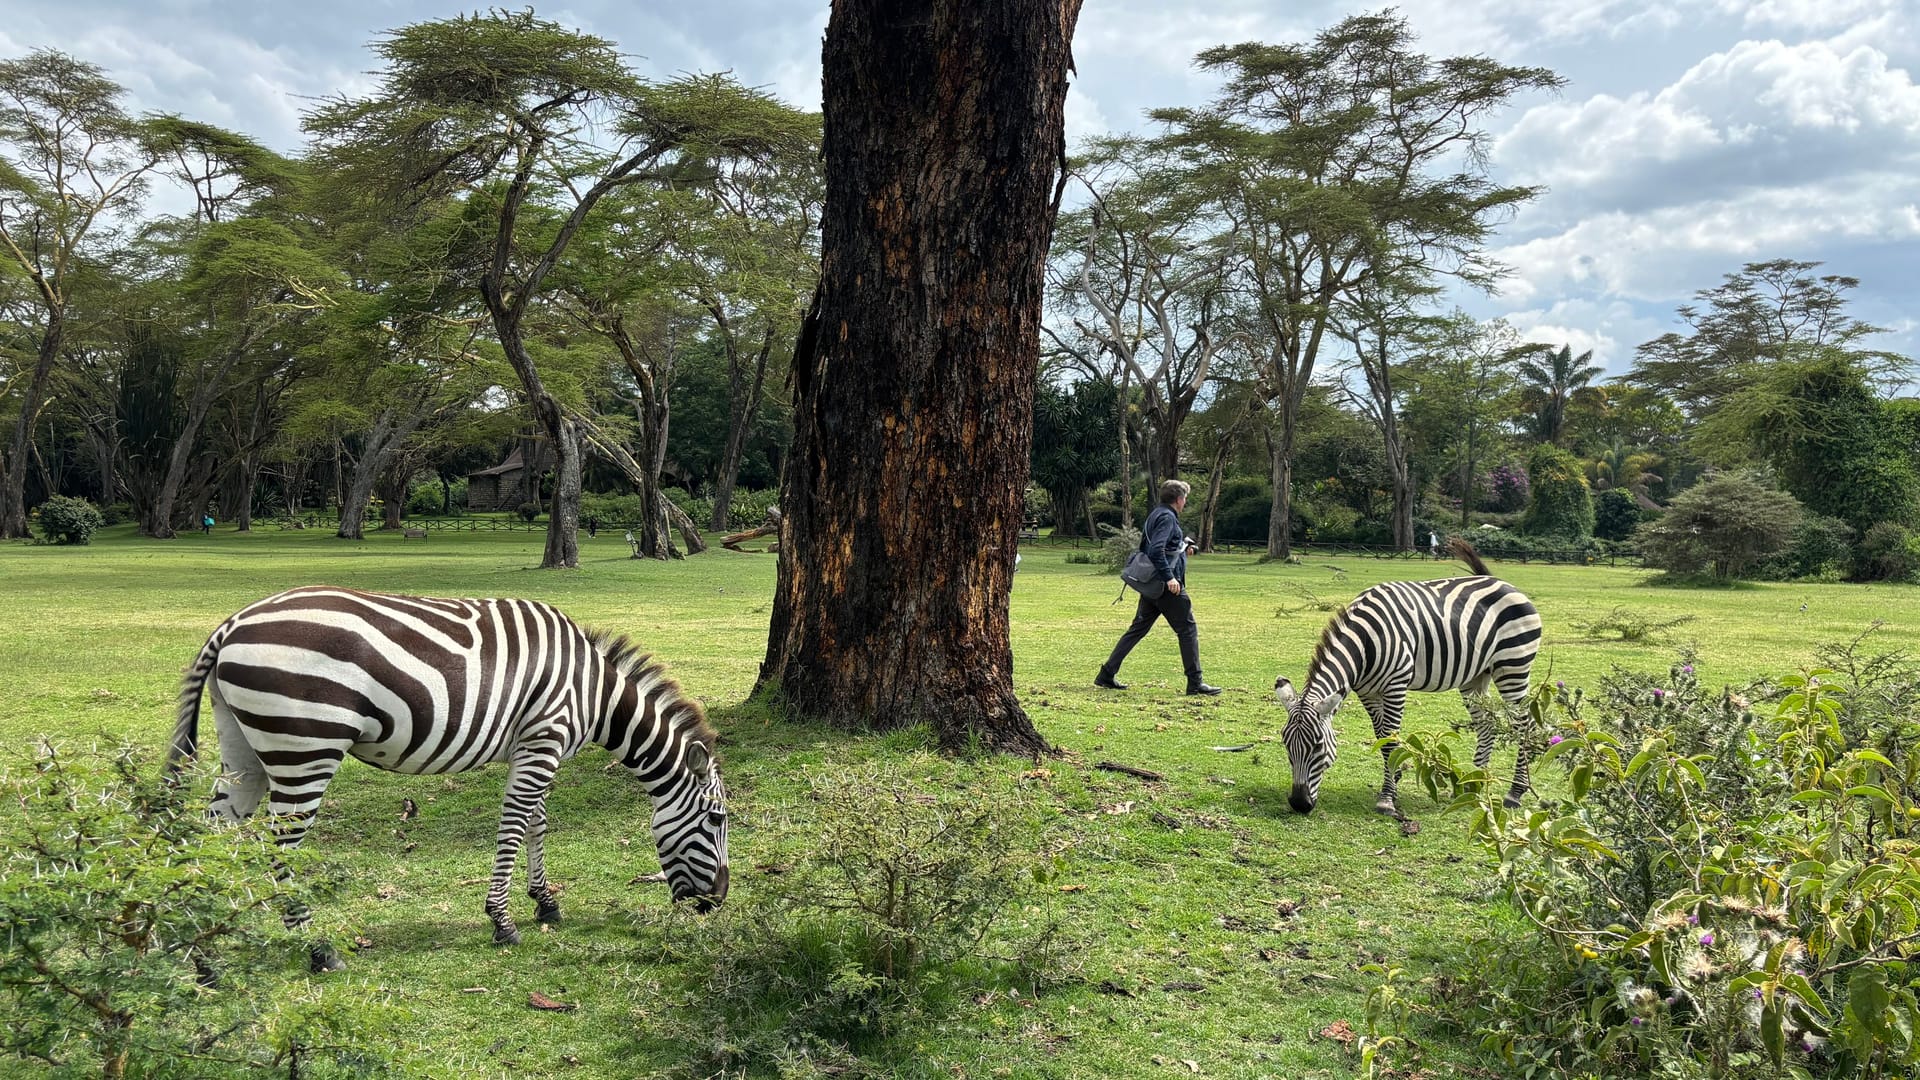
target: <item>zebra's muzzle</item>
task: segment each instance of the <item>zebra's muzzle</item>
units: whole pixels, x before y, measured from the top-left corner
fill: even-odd
[[[696,913],[707,914],[723,902],[728,892],[730,875],[727,867],[723,866],[717,870],[711,893],[694,897],[693,902]]]
[[[1315,809],[1316,801],[1303,786],[1294,786],[1290,792],[1288,801],[1293,810],[1303,815],[1311,813]]]

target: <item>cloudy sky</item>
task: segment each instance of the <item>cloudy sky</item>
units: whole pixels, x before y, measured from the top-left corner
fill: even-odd
[[[1878,344],[1920,356],[1920,86],[1920,0],[1405,0],[1399,5],[1430,54],[1486,54],[1505,62],[1550,67],[1569,80],[1563,92],[1521,100],[1494,121],[1493,165],[1500,178],[1549,188],[1499,234],[1498,256],[1514,270],[1497,297],[1459,297],[1474,314],[1507,316],[1528,338],[1589,348],[1611,372],[1624,371],[1637,344],[1675,326],[1674,306],[1747,261],[1781,257],[1824,261],[1824,271],[1860,277],[1856,313],[1892,329]],[[284,151],[300,149],[299,115],[318,97],[370,88],[368,41],[385,29],[471,10],[474,5],[385,0],[285,3],[280,0],[0,0],[0,57],[51,45],[108,68],[139,109],[164,110],[238,129]],[[1086,0],[1074,47],[1079,75],[1067,107],[1070,136],[1142,127],[1145,108],[1206,101],[1214,86],[1189,63],[1195,51],[1224,42],[1298,40],[1366,6],[1251,0]],[[711,0],[690,4],[579,1],[538,13],[616,41],[649,76],[726,69],[803,107],[819,107],[819,41],[829,12],[825,0]]]

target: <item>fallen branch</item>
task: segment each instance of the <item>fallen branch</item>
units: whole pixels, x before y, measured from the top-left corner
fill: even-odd
[[[1164,776],[1160,773],[1112,762],[1098,762],[1094,767],[1099,770],[1112,771],[1126,774],[1150,781],[1164,781]]]

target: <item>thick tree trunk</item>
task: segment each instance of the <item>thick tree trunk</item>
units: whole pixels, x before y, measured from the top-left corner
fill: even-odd
[[[336,538],[363,540],[365,511],[379,479],[389,473],[393,453],[402,446],[425,419],[424,412],[396,416],[391,406],[380,413],[364,441],[362,452],[354,467],[349,486],[341,504],[341,518]],[[399,528],[398,509],[390,500],[388,516],[382,525],[391,528]]]
[[[717,478],[711,526],[714,531],[727,532],[731,527],[731,505],[747,435],[752,426],[760,401],[772,346],[770,327],[758,351],[751,380],[745,378],[744,365],[738,362],[735,349],[729,345],[729,429]]]
[[[1231,456],[1232,436],[1225,436],[1220,440],[1209,475],[1208,487],[1196,549],[1204,554],[1213,552],[1216,539],[1215,526],[1219,498],[1223,483],[1226,461]]]
[[[1120,446],[1120,484],[1121,526],[1123,530],[1131,530],[1133,526],[1133,516],[1131,447],[1128,419],[1128,372],[1123,370],[1116,405],[1117,428]]]
[[[64,337],[64,310],[55,306],[50,311],[37,353],[34,368],[19,406],[20,411],[8,449],[4,479],[0,484],[0,539],[22,538],[28,535],[25,495],[33,428],[45,398],[50,377]]]
[[[547,398],[546,408],[541,409],[543,422],[547,425],[554,450],[555,485],[553,495],[548,507],[549,523],[541,568],[578,568],[577,536],[580,508],[582,476],[582,439],[577,423],[561,411],[558,404]],[[546,415],[550,410],[554,419],[549,421]]]
[[[760,684],[794,714],[858,729],[930,724],[948,748],[971,744],[1027,754],[1048,749],[1014,694],[1008,624],[1011,575],[1028,471],[1044,265],[1053,226],[1054,172],[1064,150],[1062,114],[1078,0],[835,0],[824,48],[826,202],[821,282],[794,357],[795,435],[783,486],[779,577]]]

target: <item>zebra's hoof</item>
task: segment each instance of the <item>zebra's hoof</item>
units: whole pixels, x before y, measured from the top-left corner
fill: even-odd
[[[521,936],[517,929],[511,926],[498,926],[494,934],[494,944],[499,945],[515,945],[520,942]]]
[[[542,903],[537,905],[536,918],[539,923],[547,925],[559,925],[562,920],[560,906],[556,903]]]
[[[1394,816],[1398,817],[1399,813],[1396,801],[1384,798],[1377,801],[1374,808],[1375,812],[1385,815]]]
[[[346,966],[345,962],[331,946],[323,943],[311,947],[309,959],[310,973],[321,974],[345,970]]]
[[[1518,809],[1521,805],[1522,799],[1521,795],[1509,794],[1503,798],[1503,808],[1510,810]]]

